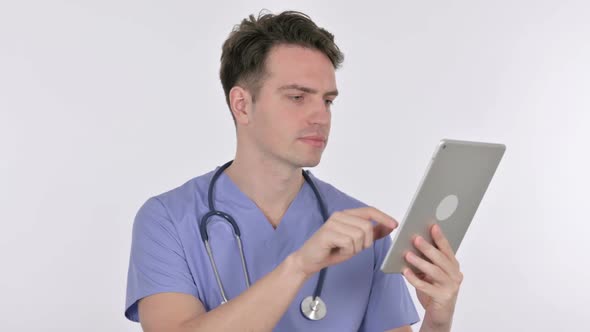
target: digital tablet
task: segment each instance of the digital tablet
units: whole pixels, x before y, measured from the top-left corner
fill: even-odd
[[[439,224],[455,253],[456,252],[475,214],[505,151],[505,145],[501,144],[443,139],[438,145],[415,195],[405,216],[395,235],[391,246],[381,266],[381,270],[385,273],[401,273],[405,267],[409,267],[416,271],[412,266],[406,263],[403,255],[410,250],[424,259],[424,256],[416,250],[411,241],[418,235],[433,243],[429,230],[433,224]]]

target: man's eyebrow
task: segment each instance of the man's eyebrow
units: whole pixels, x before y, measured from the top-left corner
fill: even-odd
[[[318,93],[318,90],[303,86],[296,84],[290,84],[279,87],[278,91],[293,89],[301,91],[307,93],[314,94]],[[325,96],[337,96],[338,94],[338,90],[334,90],[328,92],[323,95]]]

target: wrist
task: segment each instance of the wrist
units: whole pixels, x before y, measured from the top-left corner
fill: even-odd
[[[284,262],[287,270],[293,275],[304,280],[306,280],[312,275],[305,271],[304,265],[297,251],[291,254],[286,258]]]
[[[426,313],[423,322],[421,326],[420,332],[451,332],[452,319],[451,317],[448,321],[440,322],[436,322],[432,320],[428,313]]]

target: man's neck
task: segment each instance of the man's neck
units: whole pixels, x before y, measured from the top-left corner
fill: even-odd
[[[238,153],[233,163],[225,172],[245,195],[249,197],[263,212],[274,228],[276,228],[291,203],[295,198],[299,192],[304,181],[302,174],[301,168],[294,168],[279,162],[273,159],[255,158],[246,158]]]

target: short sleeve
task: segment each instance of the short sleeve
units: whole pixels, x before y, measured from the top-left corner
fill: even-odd
[[[163,292],[177,292],[189,294],[197,297],[197,289],[193,278],[190,272],[178,234],[174,225],[161,201],[154,196],[145,202],[136,215],[133,226],[131,250],[128,273],[125,316],[132,321],[139,322],[137,302],[147,296]]]
[[[384,331],[400,327],[406,325],[412,325],[416,323],[420,320],[417,312],[405,282],[401,274],[385,274],[379,269],[392,241],[389,235],[375,242],[376,262],[374,269],[374,273],[369,300],[364,318],[359,331],[366,332]]]

